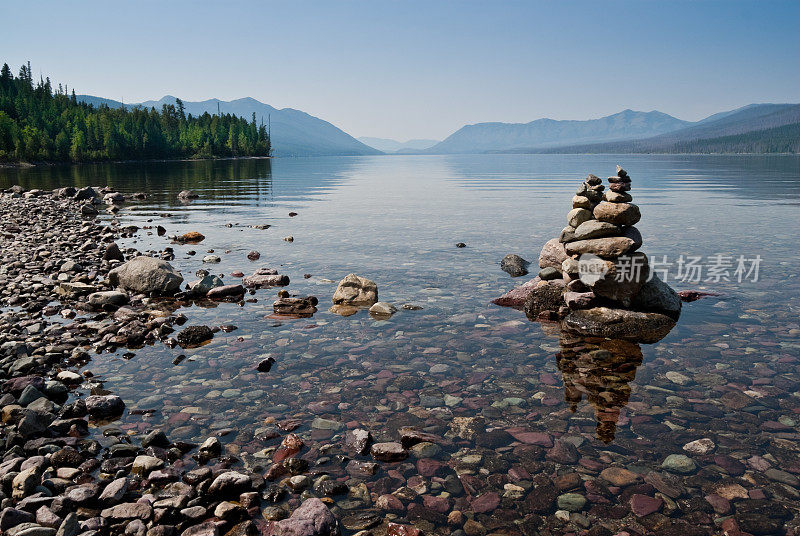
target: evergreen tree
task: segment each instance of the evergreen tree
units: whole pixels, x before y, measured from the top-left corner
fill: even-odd
[[[212,115],[205,113],[197,117],[186,115],[183,101],[176,99],[176,105],[164,105],[160,111],[138,107],[131,109],[113,108],[103,105],[97,107],[78,101],[74,89],[69,94],[66,85],[54,93],[50,79],[42,78],[34,87],[30,63],[20,67],[19,75],[15,79],[7,63],[0,70],[0,161],[93,161],[121,159],[178,158],[206,158],[240,156],[268,156],[272,147],[265,127],[256,127],[254,115],[251,122],[233,115]]]

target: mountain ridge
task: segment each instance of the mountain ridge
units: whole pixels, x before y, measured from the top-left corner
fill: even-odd
[[[186,114],[199,115],[205,113],[216,114],[219,105],[220,112],[233,114],[249,120],[255,111],[257,122],[270,122],[273,152],[274,156],[353,156],[382,154],[381,152],[362,143],[329,122],[297,109],[289,108],[278,109],[251,97],[244,97],[227,101],[214,98],[198,101],[183,101]],[[130,108],[138,106],[160,109],[164,104],[175,104],[176,97],[167,95],[158,100],[150,100],[137,103],[123,103],[110,99],[88,95],[77,95],[78,100],[96,105],[106,104],[110,107],[125,107]]]
[[[658,111],[643,112],[627,109],[620,112],[599,118],[586,120],[558,120],[547,118],[541,118],[525,123],[484,122],[464,126],[425,152],[435,154],[472,153],[521,148],[542,148],[568,144],[597,142],[650,136],[676,130],[691,123]]]
[[[496,152],[523,153],[672,153],[697,152],[800,152],[800,140],[796,136],[800,121],[800,104],[777,104],[765,103],[747,105],[728,112],[722,112],[696,122],[685,128],[648,138],[591,144],[578,144],[549,148],[530,148]]]

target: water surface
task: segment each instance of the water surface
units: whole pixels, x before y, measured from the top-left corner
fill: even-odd
[[[153,251],[175,248],[174,264],[190,281],[198,268],[207,268],[233,283],[232,271],[268,266],[290,276],[290,293],[319,297],[319,312],[309,319],[277,319],[271,316],[275,289],[259,290],[247,303],[183,308],[189,324],[236,325],[237,331],[216,334],[211,344],[192,350],[170,349],[161,343],[136,350],[97,355],[86,367],[105,388],[122,396],[129,410],[114,426],[135,433],[166,425],[171,439],[198,441],[219,430],[229,452],[240,456],[248,466],[269,466],[269,454],[281,439],[260,439],[276,423],[295,417],[312,455],[326,443],[340,445],[344,427],[365,427],[380,440],[396,440],[398,427],[410,425],[448,436],[453,417],[482,417],[487,427],[518,432],[532,431],[568,439],[578,447],[581,462],[562,462],[590,475],[613,461],[644,471],[657,469],[668,454],[682,453],[686,442],[709,436],[718,446],[714,454],[696,458],[703,481],[714,482],[731,476],[725,460],[765,459],[770,466],[796,473],[800,426],[800,314],[797,239],[800,229],[800,158],[787,156],[477,155],[473,156],[401,156],[93,165],[0,171],[0,188],[19,183],[27,188],[107,184],[125,193],[147,192],[147,200],[125,204],[117,216],[123,224],[166,227],[168,235],[200,230],[207,237],[200,245],[178,245],[145,229],[122,245]],[[640,346],[571,339],[553,327],[528,322],[520,311],[492,306],[490,300],[529,278],[512,279],[498,268],[501,257],[514,252],[535,263],[541,246],[564,227],[572,195],[587,173],[610,176],[620,163],[634,180],[632,194],[642,213],[643,250],[650,258],[676,262],[680,256],[732,259],[726,280],[675,281],[676,266],[670,268],[668,282],[678,290],[699,289],[721,294],[686,305],[677,327],[660,343]],[[550,469],[549,460],[502,445],[476,445],[472,439],[456,438],[434,457],[468,475],[504,474],[520,465],[531,472]],[[337,281],[350,272],[375,280],[381,301],[422,306],[421,311],[401,310],[389,320],[374,320],[365,310],[345,319],[327,311]],[[763,489],[771,500],[791,503],[793,486],[765,477],[749,487]],[[758,280],[736,281],[735,260],[761,258]],[[341,430],[312,429],[315,416],[339,422]],[[342,510],[367,508],[365,501],[339,497],[337,503]],[[475,450],[485,455],[483,465],[473,466],[458,461]],[[200,199],[184,205],[176,198],[182,188],[197,191]],[[277,361],[269,373],[256,373],[254,366],[269,355]],[[201,259],[211,249],[223,259],[219,265],[203,265]],[[347,477],[342,466],[326,467],[334,476]],[[250,249],[262,253],[258,262],[246,260]],[[385,472],[366,479],[372,488]],[[171,364],[181,353],[188,357],[177,365]]]

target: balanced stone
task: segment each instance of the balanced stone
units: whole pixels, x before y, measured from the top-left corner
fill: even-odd
[[[588,198],[584,196],[580,195],[575,195],[572,199],[572,208],[582,208],[591,210],[594,206],[594,203]]]
[[[591,286],[595,294],[621,303],[626,307],[630,307],[632,301],[648,279],[649,273],[649,265],[647,257],[642,253],[638,252],[616,261],[605,261],[606,267],[605,273],[595,282]]]
[[[591,219],[592,219],[592,211],[584,208],[577,208],[570,211],[567,216],[569,226],[576,228],[583,223]]]
[[[597,176],[593,174],[589,174],[586,179],[585,182],[589,185],[594,186],[601,185],[602,183],[602,179],[601,179]]]
[[[594,217],[598,220],[608,222],[617,225],[623,225],[625,226],[634,225],[640,220],[641,216],[640,211],[637,205],[630,203],[612,203],[604,201],[598,204],[593,211]]]
[[[622,182],[617,182],[619,183],[614,183],[610,184],[609,188],[611,191],[618,192],[625,192],[630,191],[631,187],[630,183]]]
[[[559,237],[558,241],[562,243],[570,242],[575,240],[575,228],[571,226],[566,226],[562,231]]]
[[[606,201],[614,203],[625,203],[629,202],[633,199],[631,195],[625,192],[617,192],[613,190],[609,190],[604,193],[603,198]]]
[[[568,256],[565,250],[565,246],[555,237],[544,244],[539,257],[539,267],[541,268],[552,267],[560,269],[562,263]]]
[[[581,240],[606,237],[611,236],[618,236],[621,234],[621,230],[618,226],[611,223],[594,220],[588,220],[577,227],[574,232],[574,236],[576,240]]]
[[[524,312],[529,319],[535,319],[542,313],[546,311],[557,311],[563,303],[563,298],[564,282],[561,280],[554,280],[550,281],[542,281],[530,293],[524,307]]]
[[[639,231],[635,226],[629,226],[625,227],[621,235],[622,236],[629,238],[634,241],[634,244],[630,251],[634,251],[639,249],[642,245],[643,242],[641,233]]]
[[[581,255],[586,253],[590,253],[605,258],[618,257],[632,250],[635,243],[632,239],[625,237],[608,237],[582,240],[566,243],[565,248],[568,255]]]

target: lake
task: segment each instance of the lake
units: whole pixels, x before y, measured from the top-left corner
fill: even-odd
[[[326,472],[350,485],[350,493],[334,497],[334,511],[343,518],[386,513],[373,505],[378,496],[401,489],[406,511],[390,513],[446,535],[448,512],[462,509],[489,533],[528,534],[530,520],[542,514],[550,530],[578,530],[594,517],[614,520],[616,504],[629,504],[630,494],[617,497],[620,488],[592,486],[602,469],[619,465],[640,476],[634,492],[659,497],[658,513],[638,520],[646,527],[662,518],[683,518],[693,524],[718,525],[735,508],[790,506],[796,516],[800,489],[800,287],[797,238],[800,233],[800,156],[499,155],[355,157],[92,165],[0,170],[0,188],[109,185],[124,193],[145,192],[149,198],[124,204],[116,218],[143,229],[119,245],[157,252],[173,247],[175,265],[189,282],[201,267],[237,283],[230,273],[266,266],[290,277],[289,293],[318,296],[320,304],[313,318],[287,319],[271,315],[277,289],[258,290],[244,302],[185,307],[186,325],[236,325],[200,348],[183,350],[161,344],[97,355],[86,365],[97,385],[123,397],[128,409],[121,419],[93,430],[104,441],[117,430],[132,434],[162,426],[172,440],[200,442],[217,432],[227,451],[248,467],[268,467],[281,435],[290,428],[304,439],[313,473]],[[632,194],[642,213],[643,252],[663,263],[667,282],[678,290],[699,290],[719,294],[685,305],[678,324],[663,341],[650,345],[582,339],[561,334],[555,325],[529,322],[521,311],[491,305],[490,300],[535,276],[540,247],[564,228],[573,193],[588,173],[612,176],[618,163],[633,177]],[[438,447],[416,447],[408,461],[382,468],[375,474],[353,474],[340,456],[346,428],[367,428],[377,441],[396,441],[406,425],[438,436]],[[372,318],[365,309],[347,318],[328,312],[337,282],[351,272],[377,282],[379,298],[400,308],[388,321]],[[533,261],[529,277],[513,278],[499,269],[500,259],[510,252]],[[165,226],[168,236],[197,230],[207,236],[200,245],[177,245],[150,227]],[[694,257],[703,272],[687,279],[684,262]],[[200,197],[189,203],[178,202],[178,191],[192,188]],[[254,367],[269,356],[276,360],[270,372],[258,373]],[[703,437],[713,441],[713,447],[682,447]],[[675,455],[689,455],[694,466],[675,466]],[[222,261],[209,266],[200,260],[212,250]],[[574,510],[568,521],[557,521],[555,509]],[[473,434],[456,423],[485,428],[490,432]],[[461,476],[459,484],[446,477],[450,468]],[[261,252],[260,260],[247,260],[250,250]]]

